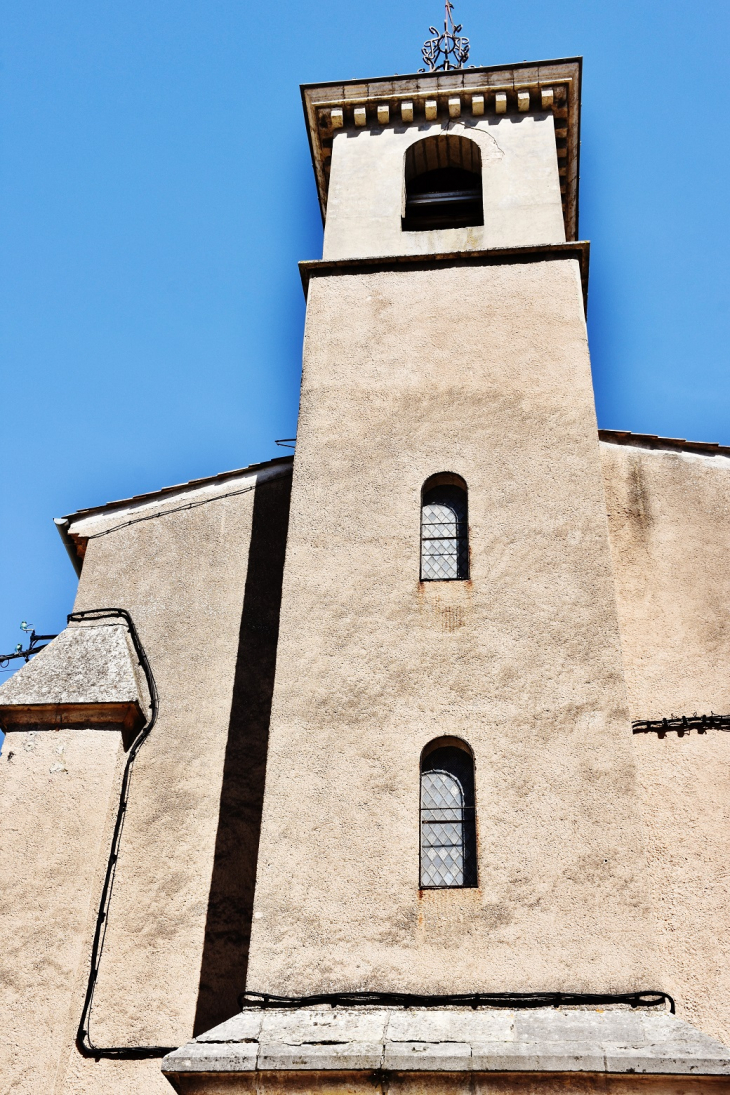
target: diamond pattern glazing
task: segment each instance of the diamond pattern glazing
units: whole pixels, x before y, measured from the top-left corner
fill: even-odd
[[[466,511],[466,493],[458,487],[444,486],[431,489],[424,496],[422,510],[421,541],[421,580],[453,580],[468,577],[468,545]]]
[[[445,771],[434,770],[422,773],[421,781],[421,887],[448,887],[464,885],[464,794],[459,780],[453,775]]]

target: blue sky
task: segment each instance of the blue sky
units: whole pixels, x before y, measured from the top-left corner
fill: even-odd
[[[0,651],[13,649],[22,618],[41,631],[61,629],[72,606],[76,579],[51,520],[58,514],[276,456],[275,439],[295,434],[304,305],[296,261],[321,254],[321,228],[297,84],[416,71],[429,25],[443,18],[440,0],[296,3],[277,0],[261,8],[229,0],[24,1],[4,4],[0,67],[0,360],[2,364],[2,477],[0,553]],[[472,42],[475,65],[584,55],[580,236],[592,240],[589,327],[600,426],[730,443],[728,356],[728,109],[724,100],[730,7],[726,2],[584,2],[502,4],[457,0],[456,14]]]

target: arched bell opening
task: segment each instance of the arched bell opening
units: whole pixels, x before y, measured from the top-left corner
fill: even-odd
[[[402,224],[403,231],[422,231],[483,225],[482,165],[480,147],[470,138],[452,134],[440,134],[427,137],[411,145],[405,154],[405,206]]]

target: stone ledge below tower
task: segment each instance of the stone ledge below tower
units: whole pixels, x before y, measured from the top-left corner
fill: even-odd
[[[376,1073],[448,1073],[464,1075],[465,1091],[478,1073],[589,1073],[595,1075],[730,1077],[730,1049],[673,1015],[653,1010],[550,1008],[516,1011],[461,1008],[333,1008],[325,1006],[311,1009],[247,1009],[165,1057],[161,1068],[177,1091],[207,1091],[210,1078],[246,1074],[260,1092],[262,1081],[282,1073],[347,1073],[354,1084],[358,1073]],[[321,1087],[313,1075],[304,1087]],[[204,1086],[198,1086],[195,1077],[207,1077]]]

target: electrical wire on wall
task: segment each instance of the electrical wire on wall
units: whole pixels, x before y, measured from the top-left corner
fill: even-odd
[[[694,728],[700,734],[706,733],[708,729],[715,729],[730,733],[730,715],[718,715],[713,712],[709,715],[699,715],[695,712],[692,716],[679,716],[671,715],[667,718],[637,720],[632,723],[633,733],[657,733],[658,737],[662,738],[670,731],[676,732],[680,738]]]
[[[328,1004],[335,1007],[369,1006],[430,1007],[460,1006],[475,1009],[482,1007],[505,1009],[530,1009],[550,1007],[627,1005],[631,1007],[658,1007],[668,1004],[671,1013],[675,1014],[675,1001],[670,995],[661,991],[644,990],[622,994],[608,994],[552,991],[536,992],[479,992],[455,994],[416,994],[400,992],[361,991],[326,993],[293,997],[247,991],[240,994],[238,1001],[240,1007],[281,1008],[315,1007]]]
[[[113,1046],[101,1047],[94,1044],[90,1030],[91,1014],[108,922],[108,918],[129,794],[133,765],[141,747],[151,732],[157,720],[159,708],[159,696],[153,672],[130,613],[125,609],[114,607],[72,612],[67,618],[69,624],[93,620],[118,619],[126,623],[138,659],[146,680],[150,702],[150,711],[148,719],[135,738],[128,752],[123,774],[109,857],[107,864],[95,925],[90,963],[90,969],[83,1007],[76,1035],[76,1044],[80,1053],[85,1057],[117,1059],[150,1059],[162,1057],[178,1047],[153,1045],[143,1046]],[[91,535],[89,540],[105,536],[138,523],[157,519],[171,514],[194,509],[221,500],[249,493],[258,485],[277,481],[271,478],[228,492],[181,505],[156,513],[130,519]]]
[[[138,660],[146,679],[150,702],[149,718],[136,736],[129,750],[125,764],[109,856],[94,930],[89,975],[83,1007],[76,1037],[78,1051],[85,1057],[120,1059],[147,1059],[161,1057],[173,1050],[175,1046],[123,1046],[99,1047],[93,1043],[90,1030],[91,1012],[107,928],[109,911],[129,795],[133,764],[142,745],[155,725],[159,707],[159,697],[153,673],[130,613],[123,608],[101,608],[70,613],[68,623],[87,622],[91,620],[120,619],[126,623]]]
[[[68,624],[109,619],[123,620],[127,626],[138,660],[146,679],[150,702],[150,715],[131,745],[126,760],[109,856],[94,930],[88,982],[76,1038],[77,1049],[84,1057],[115,1059],[150,1059],[162,1057],[178,1047],[153,1045],[139,1046],[98,1046],[93,1042],[90,1029],[92,1008],[106,934],[110,906],[129,795],[133,765],[141,747],[155,725],[159,709],[159,697],[153,673],[130,613],[122,608],[101,608],[70,613]],[[239,997],[239,1007],[296,1008],[326,1004],[336,1007],[363,1006],[435,1007],[455,1006],[521,1009],[542,1007],[627,1005],[633,1007],[654,1007],[668,1004],[671,1012],[676,1011],[672,996],[660,991],[647,990],[621,994],[601,994],[558,992],[519,992],[447,994],[414,994],[399,992],[341,992],[292,997],[244,990]]]

